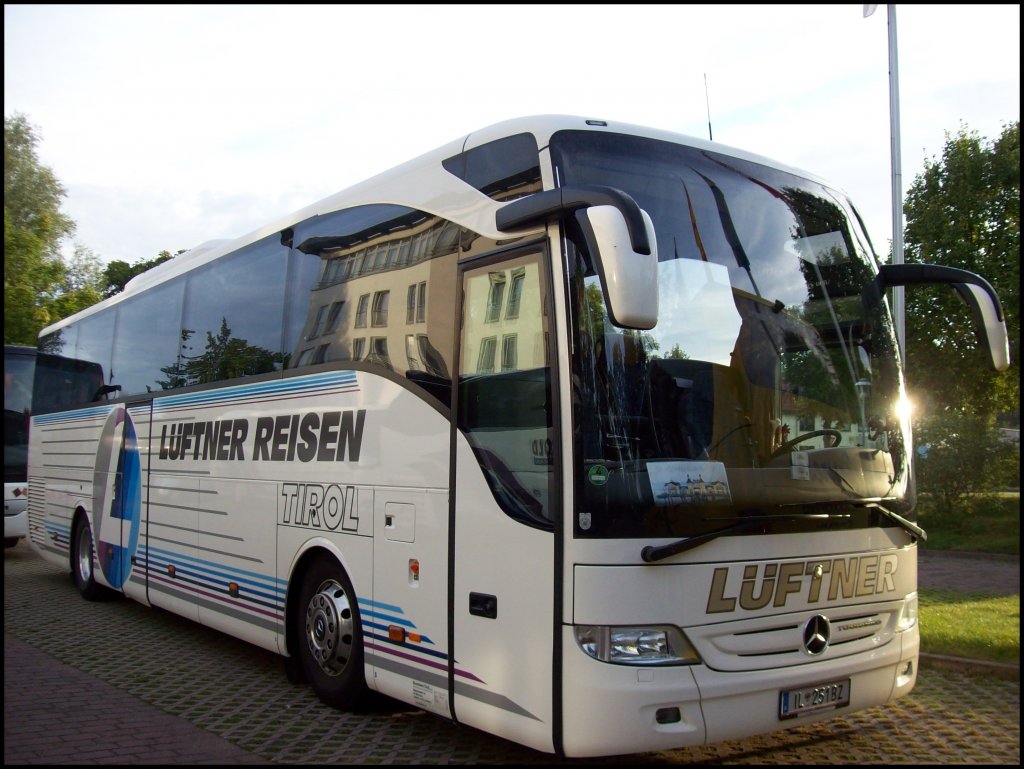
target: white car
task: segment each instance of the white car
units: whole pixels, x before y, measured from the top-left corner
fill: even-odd
[[[4,518],[4,545],[6,549],[16,546],[19,539],[27,536],[27,486],[23,483],[5,483]]]

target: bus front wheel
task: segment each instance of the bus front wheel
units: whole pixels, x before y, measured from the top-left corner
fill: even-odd
[[[368,690],[365,679],[361,623],[354,591],[348,578],[341,566],[331,558],[323,557],[314,562],[304,576],[301,588],[299,608],[294,620],[297,624],[298,654],[303,673],[321,700],[329,705],[346,710],[355,709],[364,702]]]

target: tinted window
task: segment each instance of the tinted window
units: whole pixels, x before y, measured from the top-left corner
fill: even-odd
[[[294,227],[295,259],[307,259],[302,268],[307,281],[304,298],[296,285],[292,315],[296,320],[291,326],[289,368],[332,361],[356,361],[403,375],[446,404],[450,403],[450,382],[454,343],[456,268],[463,232],[453,223],[417,210],[390,205],[362,206],[311,219]],[[296,321],[302,308],[302,323]]]
[[[95,314],[84,319],[75,325],[78,331],[77,339],[72,358],[88,365],[101,372],[106,372],[111,370],[112,344],[115,331],[116,311],[109,311]]]
[[[96,397],[103,383],[103,372],[98,364],[40,352],[37,356],[33,389],[32,414],[37,415],[89,405],[95,402]]]
[[[35,364],[35,351],[31,350],[24,353],[12,351],[5,348],[4,380],[5,384],[4,399],[4,440],[5,482],[24,482],[26,478],[28,439],[28,432],[31,408],[33,380]]]
[[[283,360],[281,353],[281,329],[283,320],[287,253],[275,235],[196,270],[189,275],[181,333],[181,358],[175,363],[174,386],[206,383],[269,372],[280,368]]]
[[[442,165],[446,170],[490,197],[502,201],[509,200],[541,190],[541,177],[536,140],[531,133],[523,133],[485,144],[444,160]]]
[[[179,351],[180,346],[179,335],[184,279],[179,278],[157,286],[144,294],[126,301],[118,307],[118,318],[110,382],[121,387],[120,396],[162,391],[180,385],[176,373],[180,364]]]

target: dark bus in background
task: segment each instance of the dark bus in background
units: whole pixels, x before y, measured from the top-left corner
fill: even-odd
[[[38,351],[35,347],[18,345],[5,345],[4,376],[5,387],[4,402],[5,417],[4,428],[5,483],[4,498],[4,548],[16,547],[18,540],[27,535],[27,470],[30,420],[33,410],[52,410],[62,405],[83,400],[82,395],[87,392],[86,401],[95,397],[102,385],[102,371],[98,365]],[[34,394],[39,405],[33,409]]]
[[[5,412],[4,431],[5,481],[4,502],[4,548],[13,547],[26,533],[28,433],[31,410],[32,387],[36,360],[36,349],[28,346],[5,345],[4,380],[5,384],[4,405]]]

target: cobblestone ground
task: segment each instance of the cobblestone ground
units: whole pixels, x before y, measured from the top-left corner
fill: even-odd
[[[100,681],[159,713],[223,739],[240,750],[230,763],[451,764],[708,764],[870,764],[971,763],[1020,765],[1019,681],[923,667],[912,695],[895,703],[793,730],[700,748],[594,760],[561,760],[394,703],[360,714],[345,714],[322,705],[307,687],[289,684],[279,657],[177,617],[126,601],[91,603],[82,601],[65,576],[22,545],[4,555],[5,700],[4,763],[163,763],[138,753],[54,759],[52,751],[25,751],[24,729],[34,728],[43,740],[55,740],[55,717],[42,692],[31,691],[42,678],[28,669],[12,670],[19,649],[32,648],[35,658],[70,667],[86,681]],[[95,691],[63,691],[60,696],[88,714]],[[220,763],[224,755],[190,758],[178,752],[178,763]],[[94,733],[90,737],[101,743],[106,736]]]

